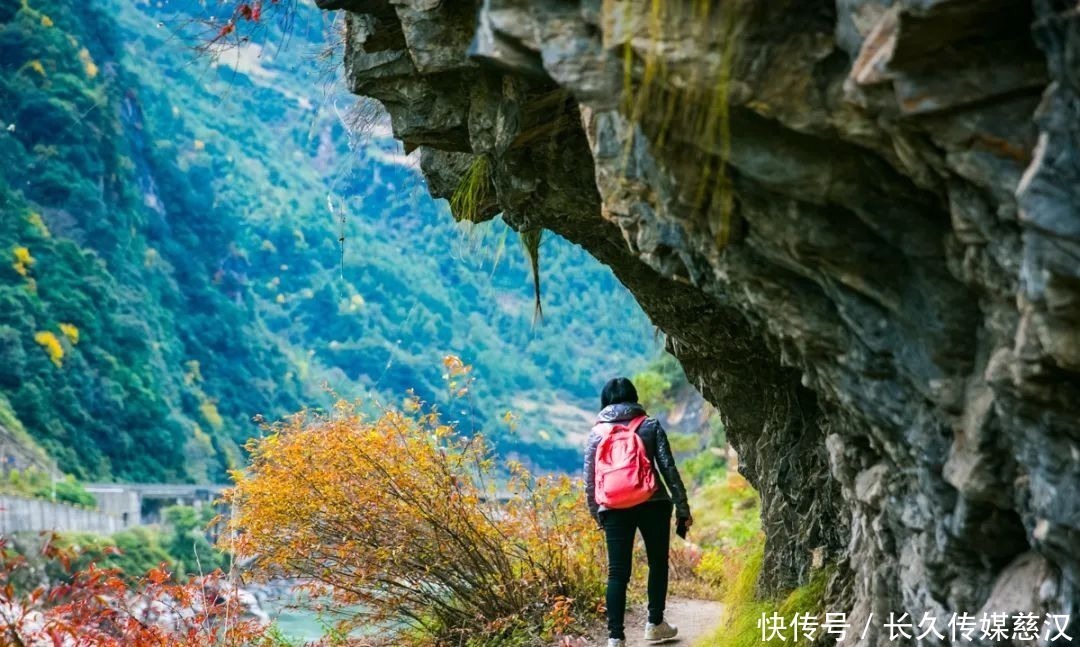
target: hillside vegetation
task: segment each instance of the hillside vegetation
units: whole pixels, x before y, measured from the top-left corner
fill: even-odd
[[[579,249],[552,237],[540,245],[544,319],[534,327],[530,269],[513,233],[500,223],[456,226],[428,196],[415,169],[376,117],[366,134],[351,129],[352,102],[339,88],[332,18],[301,4],[289,25],[270,23],[241,48],[214,54],[196,52],[189,44],[210,10],[194,0],[151,5],[120,0],[86,3],[69,0],[0,0],[0,233],[0,407],[66,471],[82,479],[149,481],[218,481],[243,459],[238,447],[257,431],[253,415],[272,419],[307,406],[323,406],[336,395],[377,400],[412,389],[427,402],[446,404],[440,358],[458,353],[474,366],[483,386],[447,414],[495,437],[497,447],[546,468],[577,465],[568,434],[587,424],[587,413],[604,378],[638,369],[652,352],[647,320],[614,278]],[[501,421],[511,408],[519,411],[512,426]]]

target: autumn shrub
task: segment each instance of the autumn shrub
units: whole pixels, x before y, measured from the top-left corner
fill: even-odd
[[[267,436],[250,443],[251,467],[234,475],[236,486],[225,496],[234,508],[224,540],[239,561],[248,560],[254,573],[267,577],[302,577],[321,593],[330,593],[343,608],[359,609],[341,627],[376,626],[394,635],[394,644],[527,644],[567,631],[584,612],[596,610],[602,591],[602,538],[587,512],[581,489],[567,477],[537,477],[512,464],[506,479],[496,479],[497,465],[482,437],[463,438],[435,412],[410,399],[404,408],[367,416],[353,404],[340,402],[330,415],[301,414],[267,429]]]
[[[0,644],[19,646],[63,645],[105,647],[190,647],[235,646],[264,644],[263,629],[256,621],[245,617],[238,591],[220,571],[184,582],[177,582],[164,567],[155,567],[132,583],[117,570],[100,568],[93,563],[81,568],[73,567],[73,553],[52,540],[45,541],[41,556],[47,561],[61,565],[66,571],[65,576],[38,583],[40,577],[30,560],[11,549],[0,539]]]

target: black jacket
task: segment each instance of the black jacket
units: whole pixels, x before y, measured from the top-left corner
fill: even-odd
[[[690,516],[686,490],[680,476],[665,432],[659,422],[650,417],[643,422],[637,431],[644,444],[658,484],[663,483],[666,487],[659,487],[650,500],[673,501],[677,518],[685,518]],[[595,456],[602,435],[594,429],[589,434],[584,460],[584,476],[588,506],[591,516],[599,522],[599,513],[606,508],[597,504],[595,497]],[[597,417],[597,423],[619,422],[628,421],[646,414],[645,409],[636,403],[621,403],[608,406],[601,410]]]

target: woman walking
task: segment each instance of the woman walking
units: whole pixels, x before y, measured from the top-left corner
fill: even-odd
[[[625,643],[624,622],[627,586],[630,578],[635,536],[639,529],[645,545],[648,564],[648,621],[645,628],[645,640],[658,642],[674,638],[679,630],[664,620],[667,589],[670,528],[673,507],[681,531],[693,524],[686,493],[664,430],[654,418],[650,418],[639,403],[636,390],[630,379],[619,377],[608,381],[601,393],[602,409],[589,436],[584,463],[584,475],[589,511],[605,532],[608,558],[608,575],[606,598],[609,638],[607,647],[623,647]]]

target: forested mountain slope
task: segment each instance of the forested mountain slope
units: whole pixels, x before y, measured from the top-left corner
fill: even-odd
[[[259,429],[250,420],[259,413],[269,419],[329,400],[323,384],[345,397],[369,396],[393,404],[410,387],[430,402],[445,401],[442,356],[455,353],[476,367],[471,409],[450,412],[498,436],[501,449],[525,454],[544,467],[573,466],[566,434],[575,432],[605,376],[634,372],[653,351],[649,324],[616,280],[577,248],[554,238],[540,246],[544,318],[533,326],[532,282],[514,233],[497,223],[466,230],[445,218],[445,204],[431,201],[418,174],[379,122],[365,134],[349,129],[352,101],[338,85],[333,19],[302,4],[290,24],[272,24],[238,50],[198,53],[190,45],[214,9],[193,1],[142,4],[121,0],[0,0],[0,256],[0,418],[22,426],[66,471],[87,479],[218,481],[243,458],[238,446]],[[500,419],[509,408],[523,413],[513,433]],[[323,68],[311,61],[328,50]]]

